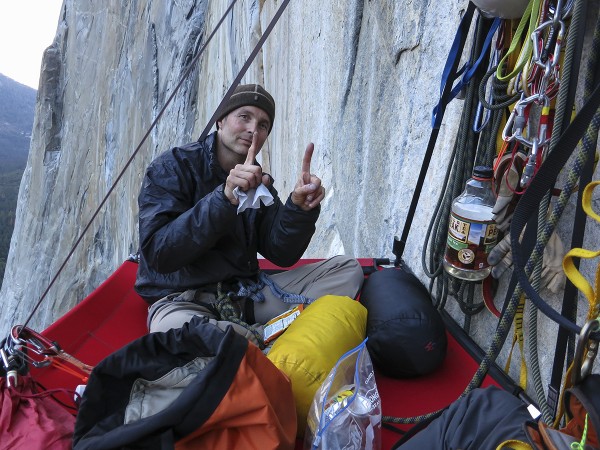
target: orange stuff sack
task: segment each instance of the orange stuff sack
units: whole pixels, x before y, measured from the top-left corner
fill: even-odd
[[[293,450],[297,428],[294,400],[289,379],[269,361],[259,349],[229,327],[224,332],[203,317],[197,316],[181,328],[146,335],[108,356],[94,368],[82,397],[73,435],[73,450],[126,448],[231,449],[267,450],[274,449]]]
[[[209,419],[202,427],[176,443],[175,448],[179,450],[206,449],[248,449],[281,450],[294,448],[296,433],[296,413],[289,379],[267,359],[257,347],[250,344],[229,390]]]

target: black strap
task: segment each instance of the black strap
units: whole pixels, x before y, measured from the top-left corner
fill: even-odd
[[[203,141],[216,121],[220,116],[224,106],[228,101],[237,86],[261,49],[264,43],[268,37],[287,6],[290,0],[284,0],[271,20],[260,39],[247,59],[244,65],[234,80],[217,108],[208,122],[198,141]]]
[[[559,397],[568,345],[573,339],[573,334],[559,326],[556,342],[552,371],[548,388],[548,404],[554,416],[558,407]],[[579,79],[579,74],[586,27],[581,25],[575,37],[570,31],[570,39],[575,38],[576,42],[572,47],[573,51],[571,69],[565,104],[565,111],[571,111],[575,102],[575,96]],[[578,293],[576,288],[571,282],[567,281],[563,297],[561,315],[570,318],[575,318]],[[582,246],[574,240],[580,238],[582,243],[585,226],[581,230],[578,217],[584,213],[579,199],[577,206],[574,229],[572,236],[571,248]],[[569,125],[571,118],[571,114],[564,114],[561,130],[565,130]],[[581,9],[580,17],[585,17],[588,9],[586,1],[577,6]],[[579,259],[573,262],[578,269]],[[583,224],[585,224],[585,214],[583,214],[584,219]],[[581,198],[581,189],[579,196]]]
[[[458,66],[460,62],[460,56],[463,52],[469,29],[475,9],[475,5],[470,2],[458,29],[447,61],[443,72],[442,79],[443,80],[440,99],[435,111],[434,121],[432,130],[416,184],[404,227],[400,239],[395,237],[393,248],[393,252],[396,257],[395,265],[399,266],[403,254],[423,185],[429,167],[440,129],[441,122],[447,105],[452,97],[452,90],[454,81],[459,77],[461,71],[458,71]]]
[[[554,150],[545,161],[518,203],[514,213],[510,229],[514,271],[517,275],[521,287],[541,312],[567,330],[579,334],[581,328],[575,323],[555,311],[536,291],[531,285],[525,272],[527,258],[519,239],[526,224],[533,214],[537,214],[539,204],[545,194],[551,190],[560,172],[565,165],[590,124],[594,115],[600,106],[600,84],[596,83],[596,87],[586,103],[571,124],[561,136]]]

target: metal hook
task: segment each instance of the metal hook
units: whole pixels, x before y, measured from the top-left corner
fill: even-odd
[[[0,358],[5,369],[6,373],[7,388],[16,387],[18,383],[16,365],[13,355],[8,356],[4,348],[0,348]]]
[[[578,384],[587,376],[591,373],[596,356],[598,352],[598,341],[590,340],[590,336],[592,333],[600,330],[600,322],[597,318],[589,321],[583,326],[579,336],[579,338],[573,362],[572,383],[573,387]],[[587,353],[584,361],[583,357],[587,349]]]

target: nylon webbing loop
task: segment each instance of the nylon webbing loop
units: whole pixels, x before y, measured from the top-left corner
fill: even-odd
[[[532,53],[532,43],[530,36],[536,27],[539,18],[540,0],[530,1],[520,21],[512,41],[507,52],[501,60],[497,68],[496,78],[501,81],[505,81],[509,80],[519,73],[530,58]],[[524,42],[514,68],[509,74],[502,75],[505,63],[515,50],[523,38]],[[526,27],[528,27],[527,34],[523,37],[523,33]]]
[[[452,85],[467,67],[463,66],[459,71],[458,67],[471,24],[475,9],[475,5],[470,1],[468,7],[462,18],[456,33],[446,62],[442,73],[440,89],[440,98],[439,102],[434,109],[432,115],[432,127],[435,129],[440,127],[445,108],[449,102],[455,97],[457,93],[453,93]]]

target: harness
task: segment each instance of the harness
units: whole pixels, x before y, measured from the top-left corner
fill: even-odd
[[[236,300],[245,298],[254,302],[264,302],[265,298],[261,290],[267,285],[273,294],[285,303],[292,304],[309,304],[316,300],[302,295],[287,292],[282,289],[264,272],[260,272],[258,280],[254,281],[249,279],[241,280],[237,281],[238,290],[236,291],[227,288],[225,284],[221,282],[216,285],[216,301],[210,305],[211,309],[216,313],[220,320],[226,320],[237,324],[249,330],[256,338],[261,349],[265,348],[262,330],[260,324],[250,324],[242,319],[242,313],[240,308],[236,306]]]

